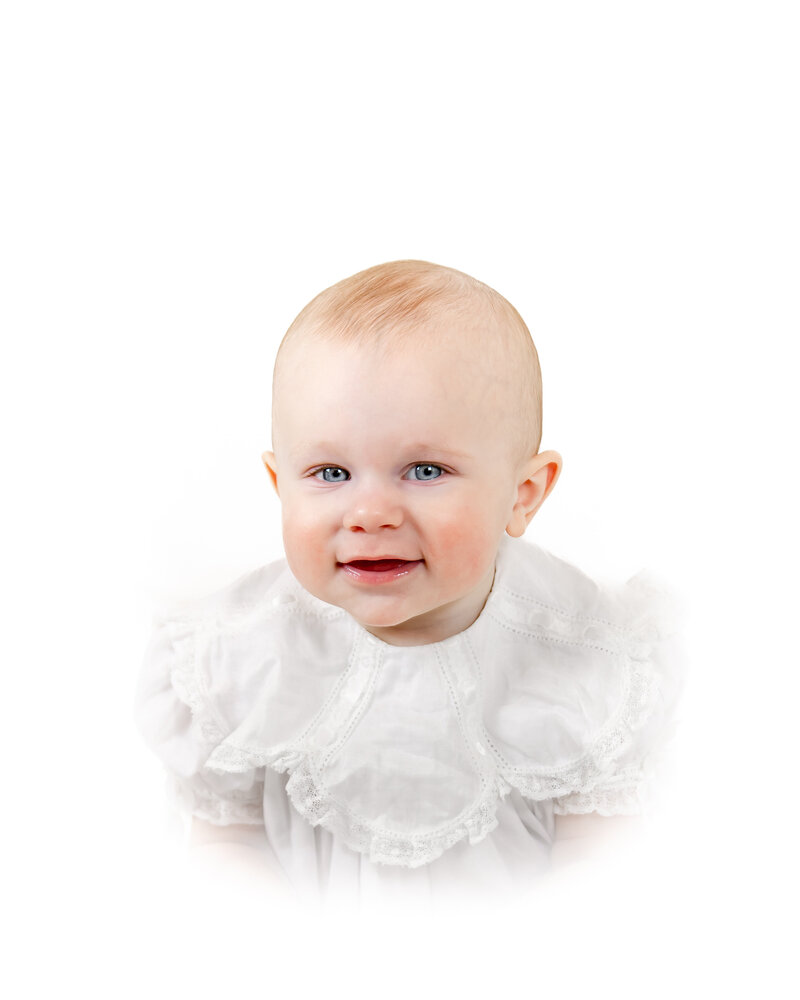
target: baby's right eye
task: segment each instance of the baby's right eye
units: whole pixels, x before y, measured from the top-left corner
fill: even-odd
[[[350,476],[346,470],[340,467],[331,466],[327,466],[314,471],[314,477],[330,483],[339,483],[349,480]]]

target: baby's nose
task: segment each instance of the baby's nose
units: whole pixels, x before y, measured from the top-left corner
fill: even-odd
[[[385,528],[396,528],[402,523],[403,517],[402,508],[390,491],[372,489],[368,491],[361,491],[353,497],[353,502],[345,513],[343,520],[343,526],[348,530],[373,532]]]

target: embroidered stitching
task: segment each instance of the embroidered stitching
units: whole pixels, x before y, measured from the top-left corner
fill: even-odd
[[[524,603],[537,605],[543,609],[575,622],[583,621],[603,625],[624,633],[630,633],[634,630],[629,626],[621,625],[602,618],[577,614],[571,614],[557,607],[527,596],[503,586],[500,589],[504,594]]]
[[[465,717],[461,704],[451,680],[448,669],[437,647],[434,651],[441,672],[443,676],[452,702],[455,708],[461,734],[469,754],[472,763],[480,782],[481,787],[484,791],[488,783],[486,777],[485,770],[475,752],[473,746],[473,742],[470,736]]]
[[[348,724],[343,734],[331,747],[321,762],[320,768],[324,768],[347,741],[361,719],[369,703],[376,684],[382,661],[380,651],[376,651],[373,655],[373,661],[369,669],[369,676],[364,690],[360,693],[356,702],[351,711]]]
[[[506,630],[518,635],[525,637],[532,637],[543,641],[566,645],[577,646],[605,653],[613,656],[618,654],[618,652],[595,644],[572,639],[567,639],[560,637],[533,631],[524,630],[509,624],[491,612],[489,616],[499,625]]]

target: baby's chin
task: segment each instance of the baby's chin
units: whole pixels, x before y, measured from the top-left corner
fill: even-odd
[[[429,612],[418,615],[410,616],[389,612],[373,612],[366,615],[354,613],[351,609],[344,607],[361,627],[368,631],[379,629],[394,629],[400,631],[405,629],[423,627],[432,616],[433,612]]]
[[[337,607],[346,612],[365,630],[374,634],[379,630],[402,630],[409,627],[415,627],[415,623],[424,626],[427,620],[436,615],[438,608],[416,610],[409,614],[409,610],[397,607],[399,602],[397,596],[376,599],[375,595],[356,600],[346,598],[338,599],[339,595],[331,594],[329,590],[316,589],[304,584],[312,595],[332,606]]]

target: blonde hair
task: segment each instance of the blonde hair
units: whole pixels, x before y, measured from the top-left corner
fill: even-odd
[[[438,324],[452,328],[454,321],[481,334],[481,348],[499,350],[513,371],[519,398],[518,440],[515,445],[525,458],[537,453],[541,439],[542,407],[541,375],[538,357],[530,332],[516,309],[493,288],[462,272],[424,261],[402,260],[377,265],[346,278],[321,292],[305,306],[289,327],[278,349],[273,376],[273,427],[275,423],[274,403],[282,369],[289,348],[307,338],[384,350],[436,337]]]

